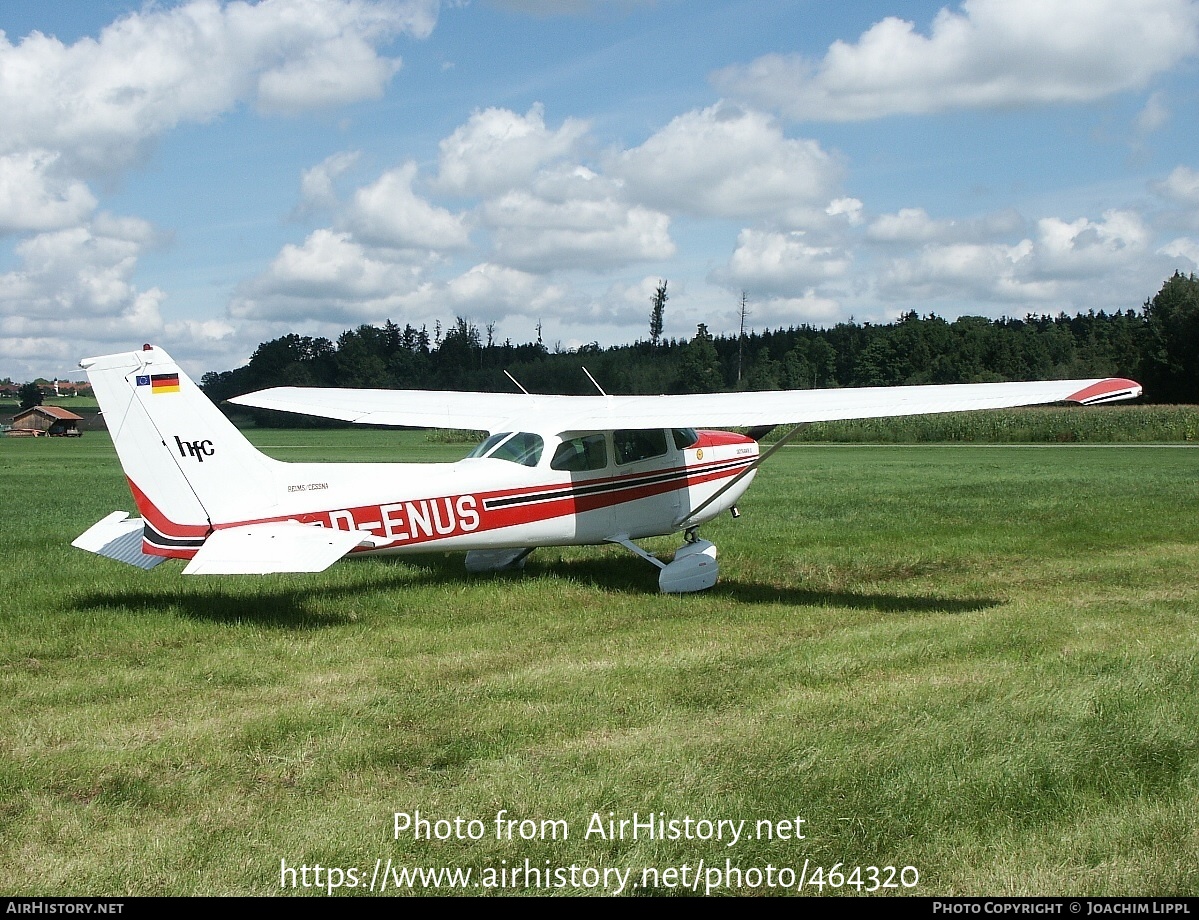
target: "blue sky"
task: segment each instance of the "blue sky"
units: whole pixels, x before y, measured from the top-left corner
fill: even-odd
[[[457,315],[520,343],[534,338],[538,322],[550,347],[626,343],[647,336],[650,297],[660,278],[669,281],[666,335],[690,336],[700,321],[716,331],[734,330],[742,290],[755,328],[892,319],[900,313],[1014,315],[1137,308],[1173,272],[1199,269],[1199,164],[1197,157],[1199,6],[1195,0],[967,0],[961,3],[706,2],[702,0],[266,0],[256,3],[5,0],[0,18],[0,377],[65,376],[81,357],[155,343],[167,347],[194,374],[242,365],[258,343],[291,332],[332,337],[361,323],[450,324]]]

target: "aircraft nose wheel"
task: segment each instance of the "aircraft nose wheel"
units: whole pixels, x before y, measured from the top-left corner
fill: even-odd
[[[659,589],[665,593],[687,593],[705,590],[714,586],[718,578],[719,568],[716,557],[717,551],[714,544],[699,537],[693,527],[685,531],[685,543],[675,552],[673,561],[664,567],[659,575]]]
[[[696,526],[685,530],[683,545],[675,552],[673,560],[668,564],[663,562],[636,544],[626,534],[613,537],[608,540],[623,546],[659,568],[659,588],[662,593],[687,593],[705,590],[714,586],[718,577],[717,549],[711,542],[698,537]]]

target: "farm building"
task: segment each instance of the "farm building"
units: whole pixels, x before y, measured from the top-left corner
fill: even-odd
[[[35,406],[14,415],[10,436],[32,436],[39,435],[62,436],[81,436],[82,432],[78,423],[82,421],[81,416],[56,406]]]

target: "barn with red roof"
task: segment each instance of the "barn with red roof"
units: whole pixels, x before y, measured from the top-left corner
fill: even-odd
[[[81,436],[82,432],[79,423],[83,420],[81,416],[60,407],[43,405],[29,408],[14,415],[10,436],[33,436],[42,435],[76,437]]]

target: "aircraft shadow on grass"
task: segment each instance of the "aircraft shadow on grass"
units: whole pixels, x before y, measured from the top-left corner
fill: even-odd
[[[352,599],[369,592],[395,590],[391,582],[380,581],[374,583],[336,586],[273,588],[246,594],[228,592],[223,586],[206,585],[203,590],[192,593],[178,590],[141,588],[124,591],[88,592],[77,596],[71,606],[77,610],[121,611],[125,612],[177,610],[182,617],[192,620],[218,623],[258,625],[296,631],[322,629],[350,624],[357,620]],[[338,609],[341,600],[346,601],[344,609]]]
[[[654,598],[658,596],[655,569],[634,564],[620,555],[539,562],[532,556],[525,571],[472,575],[464,572],[456,555],[407,557],[402,562],[394,559],[362,560],[380,565],[402,565],[413,572],[408,584],[440,585],[453,584],[469,585],[494,581],[518,584],[522,579],[541,576],[563,579],[609,592]],[[921,596],[783,587],[741,581],[734,578],[724,580],[691,601],[708,603],[715,598],[749,604],[783,604],[800,607],[839,607],[893,613],[968,613],[1001,605],[1005,601],[995,598],[949,598],[927,595]]]
[[[378,571],[378,576],[354,584],[263,586],[249,592],[230,592],[230,583],[195,582],[202,590],[184,590],[178,580],[163,589],[139,588],[127,591],[86,592],[76,597],[72,607],[85,610],[178,610],[182,616],[199,621],[254,624],[294,630],[322,629],[356,622],[356,600],[374,592],[393,593],[420,586],[467,585],[498,581],[516,586],[522,579],[540,576],[563,579],[609,592],[657,598],[653,571],[616,556],[531,563],[525,572],[478,575],[466,574],[457,555],[392,558],[360,560]],[[796,607],[836,607],[892,614],[969,613],[1001,605],[1003,601],[992,597],[962,598],[780,586],[753,582],[726,578],[702,597],[682,602],[709,605],[715,599],[748,604],[783,604]]]
[[[757,583],[726,577],[702,595],[702,604],[717,598],[747,604],[781,604],[799,607],[839,607],[888,613],[968,613],[1001,605],[1004,601],[994,598],[949,598],[936,596],[857,592]],[[653,596],[655,592],[654,570],[629,565],[619,557],[555,561],[538,570],[556,574],[609,591]],[[447,569],[446,576],[452,577],[458,573]]]

